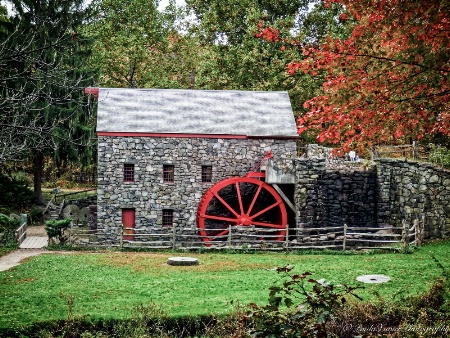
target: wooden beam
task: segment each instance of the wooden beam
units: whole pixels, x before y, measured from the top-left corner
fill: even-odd
[[[272,185],[274,188],[279,194],[282,198],[295,214],[297,217],[297,211],[294,204],[291,202],[281,189],[277,184],[272,184]]]

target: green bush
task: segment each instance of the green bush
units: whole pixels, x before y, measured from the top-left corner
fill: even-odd
[[[433,163],[440,165],[444,167],[450,167],[450,149],[440,146],[431,145],[431,150],[428,157],[428,160]]]
[[[43,220],[43,210],[38,208],[32,208],[30,212],[29,218],[31,226],[38,223],[41,223]]]
[[[15,231],[20,225],[20,220],[13,218],[6,216],[8,215],[0,214],[0,245],[3,246],[10,246],[16,244]]]
[[[46,222],[46,226],[45,229],[49,238],[49,239],[56,238],[58,239],[60,245],[64,245],[67,242],[68,238],[65,234],[64,231],[69,227],[72,220],[70,219],[65,219],[61,220],[50,220]]]
[[[12,208],[16,210],[25,208],[35,201],[35,199],[32,191],[29,189],[26,181],[7,175],[4,173],[0,172],[0,191],[2,192],[0,195],[0,206],[8,208]]]

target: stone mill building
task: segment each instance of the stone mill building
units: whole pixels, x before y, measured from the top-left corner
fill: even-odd
[[[99,88],[91,91],[98,97],[97,131],[98,139],[98,184],[97,219],[98,231],[104,234],[106,241],[115,242],[117,232],[122,225],[153,231],[166,227],[176,227],[180,229],[196,228],[199,204],[207,191],[218,182],[231,177],[244,177],[261,163],[261,159],[270,154],[276,160],[278,167],[291,166],[296,156],[296,126],[289,98],[287,92],[214,91],[202,90],[126,89]],[[293,184],[288,193],[293,194]]]

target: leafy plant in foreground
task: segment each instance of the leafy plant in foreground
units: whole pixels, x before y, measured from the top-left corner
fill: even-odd
[[[49,239],[56,238],[59,240],[59,244],[63,245],[67,242],[68,238],[69,237],[64,234],[64,230],[66,230],[69,226],[72,220],[70,219],[65,219],[61,220],[50,220],[46,222],[46,226],[45,229],[49,238]]]
[[[346,303],[345,296],[350,294],[359,299],[362,299],[352,292],[358,287],[352,287],[345,285],[334,285],[324,280],[317,280],[307,277],[311,275],[309,271],[302,274],[291,274],[293,267],[289,265],[284,267],[279,267],[275,269],[279,273],[285,275],[288,279],[283,282],[281,286],[275,285],[270,287],[269,300],[269,304],[261,307],[256,304],[249,304],[254,310],[249,314],[249,318],[253,319],[254,328],[251,332],[251,337],[293,337],[327,337],[327,323],[330,319],[332,315]]]

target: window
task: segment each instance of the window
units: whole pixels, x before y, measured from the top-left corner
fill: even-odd
[[[165,227],[173,227],[173,218],[174,220],[173,214],[173,210],[171,209],[163,209],[162,220],[162,226]]]
[[[174,181],[174,165],[163,165],[163,181],[166,183],[173,183]]]
[[[134,164],[124,164],[123,175],[123,180],[126,182],[133,182],[134,180]]]
[[[204,165],[206,166],[202,166],[201,178],[203,183],[207,183],[212,182],[212,166],[208,166]]]

